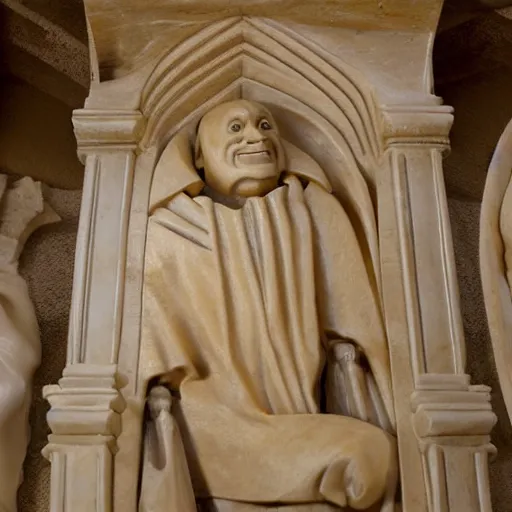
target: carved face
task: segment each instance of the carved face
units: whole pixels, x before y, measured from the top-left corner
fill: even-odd
[[[247,197],[264,195],[277,187],[279,177],[285,166],[284,152],[275,121],[269,111],[260,104],[243,99],[224,103],[214,108],[205,115],[200,122],[196,144],[195,161],[196,167],[204,169],[206,185],[222,194]]]

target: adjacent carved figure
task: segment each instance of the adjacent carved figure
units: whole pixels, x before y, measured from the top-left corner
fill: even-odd
[[[7,176],[0,174],[0,511],[5,512],[15,512],[17,490],[22,478],[22,467],[29,438],[28,414],[31,400],[31,388],[33,374],[40,362],[40,350],[39,332],[35,312],[28,293],[27,285],[18,272],[18,258],[25,242],[33,231],[43,225],[60,219],[44,201],[40,183],[35,183],[29,178],[23,178],[8,187]]]
[[[512,122],[511,120],[500,139],[489,168],[482,205],[480,228],[480,257],[482,281],[487,315],[500,382],[509,416],[512,420],[512,254]]]
[[[149,389],[139,510],[146,512],[205,510],[240,511],[282,507],[286,511],[335,510],[341,508],[393,510],[396,468],[394,438],[388,433],[394,420],[387,345],[380,312],[378,294],[348,216],[333,194],[323,171],[310,157],[280,138],[274,118],[263,105],[239,99],[216,106],[200,120],[193,152],[186,132],[179,133],[165,149],[154,173],[147,238],[141,363],[143,384]]]

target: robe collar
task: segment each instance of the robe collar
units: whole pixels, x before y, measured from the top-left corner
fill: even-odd
[[[157,208],[164,205],[180,192],[185,192],[191,197],[196,197],[203,189],[204,183],[194,167],[193,154],[189,136],[186,131],[182,131],[171,140],[164,150],[155,168],[150,195],[149,210],[150,215]],[[282,143],[285,151],[288,171],[284,174],[293,175],[309,182],[314,182],[330,193],[332,188],[325,174],[316,161],[304,152],[289,142],[282,139]]]

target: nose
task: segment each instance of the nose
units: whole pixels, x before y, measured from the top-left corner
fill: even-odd
[[[253,144],[264,141],[267,137],[262,133],[261,133],[260,129],[252,123],[247,123],[244,131],[244,135],[247,143]]]

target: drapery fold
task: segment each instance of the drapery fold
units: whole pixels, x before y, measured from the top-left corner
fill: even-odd
[[[342,506],[367,507],[382,495],[393,456],[392,442],[382,430],[352,418],[319,414],[318,386],[325,360],[325,344],[333,337],[353,340],[366,353],[388,413],[392,419],[391,392],[387,347],[375,291],[371,286],[356,238],[346,214],[333,196],[313,182],[305,187],[291,174],[283,185],[266,196],[249,198],[240,209],[230,209],[202,195],[193,199],[180,193],[180,207],[158,208],[150,219],[146,255],[141,367],[143,383],[157,376],[181,393],[178,414],[196,495],[252,502],[327,502]],[[188,202],[194,203],[193,218],[175,213]],[[199,243],[194,233],[207,233],[207,243]],[[169,210],[184,222],[169,222]]]

